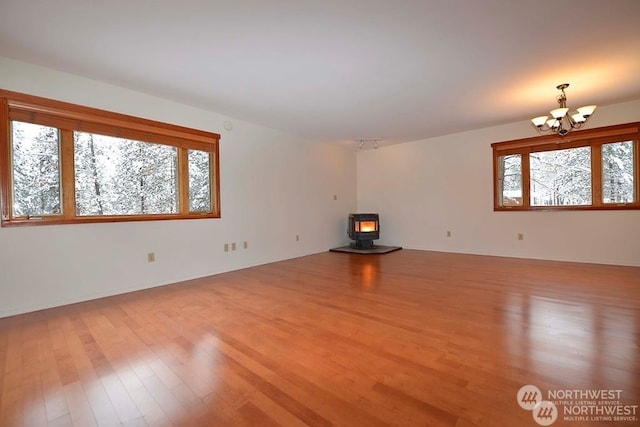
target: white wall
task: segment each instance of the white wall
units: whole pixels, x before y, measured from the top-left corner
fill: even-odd
[[[392,244],[417,249],[545,259],[640,266],[640,211],[497,212],[493,212],[492,165],[492,152],[490,143],[535,136],[535,131],[527,121],[423,140],[358,153],[357,166],[358,212],[380,212],[381,244]],[[589,128],[640,121],[640,99],[636,101],[598,108],[589,124]],[[524,233],[524,240],[518,242],[516,233]],[[446,230],[452,231],[452,237],[446,238]]]
[[[221,219],[190,220],[0,228],[0,317],[174,282],[323,251],[345,243],[345,223],[347,215],[356,207],[356,157],[352,149],[323,143],[312,143],[291,135],[143,94],[5,58],[0,58],[0,88],[36,95],[219,133],[221,137]],[[237,242],[237,251],[223,252],[223,243]],[[223,120],[233,120],[233,130],[224,131]],[[156,263],[147,263],[147,252],[155,251]],[[244,240],[249,242],[249,249],[241,249]]]

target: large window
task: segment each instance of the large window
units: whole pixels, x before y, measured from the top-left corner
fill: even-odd
[[[219,134],[215,134],[6,91],[0,90],[0,162],[2,225],[15,225],[164,219],[219,218],[218,149]]]
[[[494,160],[494,210],[626,209],[640,209],[639,191],[640,173],[639,147],[640,135],[640,122],[623,125],[574,132],[564,137],[548,136],[496,143],[492,144]]]

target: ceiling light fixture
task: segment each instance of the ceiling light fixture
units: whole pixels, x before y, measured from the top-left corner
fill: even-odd
[[[358,143],[358,149],[363,149],[363,148],[367,142],[371,142],[374,149],[378,149],[379,148],[379,144],[378,139],[359,139],[361,140],[356,140]]]
[[[565,89],[569,87],[568,83],[557,85],[557,89],[562,93],[556,97],[559,107],[550,111],[551,117],[545,115],[534,118],[530,120],[539,132],[556,133],[561,136],[565,136],[572,130],[580,128],[594,112],[597,106],[595,105],[590,105],[578,108],[576,113],[569,115],[569,109],[566,105],[566,96]]]

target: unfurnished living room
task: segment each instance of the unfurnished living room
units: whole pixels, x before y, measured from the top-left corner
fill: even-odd
[[[275,0],[109,0],[0,0],[0,426],[320,426],[583,427],[640,425],[640,28],[640,1],[376,0],[309,1]]]

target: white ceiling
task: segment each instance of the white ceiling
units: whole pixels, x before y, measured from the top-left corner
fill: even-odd
[[[526,119],[555,108],[556,85],[569,81],[571,87],[567,91],[569,108],[592,103],[603,105],[640,98],[640,0],[320,0],[0,0],[0,56],[26,61],[151,94],[317,140],[332,142],[376,138],[392,143],[419,139]]]

